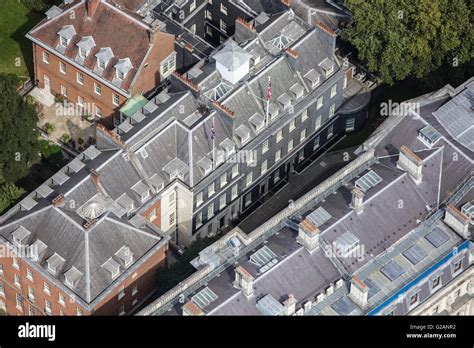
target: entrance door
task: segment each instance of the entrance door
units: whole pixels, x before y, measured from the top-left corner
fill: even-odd
[[[49,77],[46,75],[44,75],[44,88],[47,93],[50,93],[51,92],[50,81]]]

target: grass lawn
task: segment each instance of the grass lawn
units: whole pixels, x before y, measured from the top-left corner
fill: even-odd
[[[1,3],[2,8],[0,12],[0,72],[12,73],[18,76],[23,80],[33,76],[32,44],[25,36],[26,33],[45,17],[44,14],[30,10],[19,0],[2,0]]]

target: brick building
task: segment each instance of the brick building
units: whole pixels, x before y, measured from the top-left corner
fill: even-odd
[[[152,293],[156,286],[156,272],[165,262],[169,239],[153,224],[143,218],[123,219],[124,209],[110,198],[113,193],[107,189],[108,173],[100,174],[91,168],[100,168],[100,163],[109,161],[111,153],[103,153],[94,148],[90,148],[0,218],[0,247],[2,251],[0,259],[0,308],[10,315],[123,315],[133,313]]]
[[[79,112],[93,116],[109,126],[114,125],[112,116],[117,115],[116,111],[128,99],[137,94],[146,94],[151,91],[175,70],[176,60],[174,48],[174,35],[165,32],[163,27],[156,23],[148,23],[144,18],[134,11],[143,1],[116,2],[117,0],[75,0],[66,2],[59,7],[53,7],[47,13],[47,18],[26,35],[33,43],[33,51],[36,83],[43,93],[50,97],[60,95],[78,106]]]

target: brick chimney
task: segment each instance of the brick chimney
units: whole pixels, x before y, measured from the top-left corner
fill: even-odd
[[[399,159],[397,162],[397,166],[403,170],[407,171],[413,179],[418,186],[422,181],[422,173],[423,163],[422,159],[406,146],[401,146],[400,151]]]
[[[369,289],[365,283],[356,276],[353,276],[351,280],[351,284],[349,293],[349,297],[358,305],[362,308],[366,307],[368,303],[368,293]]]
[[[330,51],[332,52],[335,50],[337,34],[329,27],[323,23],[318,21],[315,25],[318,36],[322,42],[329,46]]]
[[[296,301],[295,297],[291,294],[289,294],[287,299],[283,302],[284,308],[284,312],[283,310],[284,315],[290,316],[295,314],[296,308]]]
[[[445,213],[444,222],[449,226],[456,232],[468,240],[470,238],[469,225],[469,218],[452,204],[448,204],[446,208]]]
[[[354,210],[357,214],[359,214],[363,211],[363,207],[364,193],[360,188],[356,187],[354,187],[352,191],[352,201],[351,205]]]
[[[319,234],[320,232],[317,226],[312,223],[309,219],[304,219],[299,225],[299,230],[298,234],[297,241],[301,244],[310,252],[314,251],[319,245]]]
[[[235,36],[234,38],[237,43],[239,43],[251,40],[255,38],[257,34],[256,31],[255,27],[244,19],[240,17],[238,17],[235,22]]]
[[[185,303],[182,307],[183,312],[183,316],[200,316],[204,315],[204,313],[200,307],[193,302],[194,301],[189,300],[189,301]]]
[[[60,194],[52,200],[52,204],[56,207],[61,207],[65,205],[65,198],[63,194],[62,193]]]
[[[242,290],[243,294],[248,298],[249,298],[253,295],[254,291],[253,286],[254,277],[244,268],[242,266],[238,266],[235,270],[235,277],[234,286]]]
[[[101,192],[101,181],[100,174],[94,169],[92,169],[90,173],[91,175],[91,179],[93,182],[97,192]]]
[[[86,4],[87,14],[88,17],[93,17],[101,1],[102,0],[86,0]]]

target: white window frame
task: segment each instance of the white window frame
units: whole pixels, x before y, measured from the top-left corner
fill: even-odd
[[[49,52],[45,51],[43,51],[42,55],[43,61],[44,63],[49,64],[50,64],[49,56]]]
[[[324,100],[323,96],[320,96],[317,100],[317,110],[318,110],[322,108],[324,104]]]
[[[220,5],[220,12],[225,15],[229,14],[228,13],[227,8],[222,2]]]
[[[250,187],[253,182],[253,172],[251,172],[247,174],[246,179],[246,187]]]
[[[214,209],[215,211],[215,207],[214,202],[213,202],[209,204],[207,208],[207,217],[208,219],[212,218],[215,214]]]
[[[277,162],[281,160],[282,150],[280,149],[278,149],[275,154],[275,162]]]
[[[332,86],[330,94],[330,98],[334,98],[337,94],[337,84],[333,85],[335,86]]]
[[[268,170],[268,160],[266,160],[262,162],[261,167],[261,175],[265,174]]]
[[[266,154],[264,153],[268,152],[269,148],[269,139],[265,139],[263,143],[262,144],[262,154]]]
[[[215,184],[214,182],[210,184],[208,188],[208,197],[211,197],[216,193]]]
[[[227,195],[225,192],[224,194],[220,196],[219,203],[219,210],[220,210],[224,209],[227,205]]]
[[[59,70],[62,74],[66,75],[67,71],[67,67],[65,62],[61,61],[59,63]]]
[[[283,129],[282,129],[278,130],[278,131],[276,135],[276,143],[279,143],[283,138]]]
[[[80,72],[77,72],[76,76],[76,80],[78,84],[82,86],[83,84],[84,86],[84,74]]]
[[[99,84],[96,82],[94,82],[94,93],[98,95],[101,95],[102,93],[102,88],[101,84]]]
[[[198,208],[201,204],[202,206],[203,200],[203,192],[199,192],[196,196],[196,205]]]
[[[112,101],[113,105],[118,106],[120,105],[120,96],[114,93],[112,95]]]
[[[289,153],[293,150],[294,146],[294,139],[292,139],[288,142],[287,151]]]
[[[335,114],[335,104],[333,104],[330,106],[329,113],[329,118],[332,118]]]

